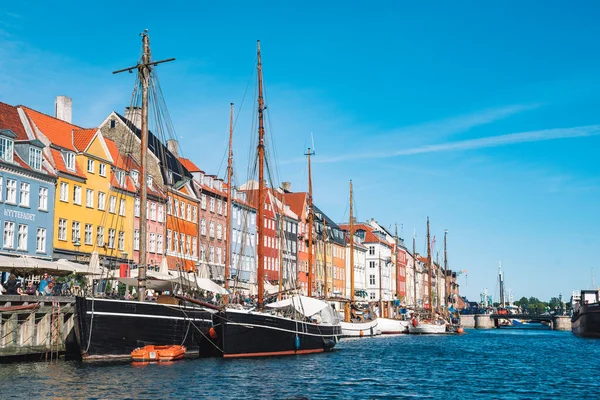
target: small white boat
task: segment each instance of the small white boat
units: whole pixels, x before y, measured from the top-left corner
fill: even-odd
[[[379,319],[374,319],[361,322],[346,322],[342,321],[340,322],[342,333],[342,337],[363,337],[374,336],[380,334],[379,332],[378,323]]]
[[[414,318],[409,325],[409,334],[442,334],[447,333],[446,324],[442,322],[418,321]]]
[[[397,334],[408,333],[409,325],[409,321],[396,319],[384,318],[378,318],[378,328],[381,334]]]

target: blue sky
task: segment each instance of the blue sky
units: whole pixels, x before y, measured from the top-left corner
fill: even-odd
[[[313,171],[315,202],[338,222],[348,219],[348,180],[354,180],[357,216],[361,220],[373,218],[392,229],[396,222],[408,244],[416,230],[419,251],[425,252],[425,222],[428,215],[440,245],[444,229],[448,229],[449,267],[469,272],[460,279],[462,293],[475,300],[484,288],[495,294],[498,261],[502,261],[507,285],[517,297],[533,295],[544,299],[591,286],[593,275],[600,282],[600,266],[596,252],[600,247],[600,162],[597,155],[600,144],[600,46],[599,5],[593,1],[568,4],[560,2],[466,2],[454,3],[350,2],[260,2],[242,2],[182,4],[149,1],[146,12],[132,2],[99,3],[61,2],[49,8],[42,2],[11,2],[0,4],[0,102],[23,104],[51,114],[56,94],[73,97],[73,122],[83,126],[96,126],[113,110],[121,111],[130,102],[132,76],[112,76],[111,71],[134,64],[140,52],[139,31],[149,28],[154,59],[177,57],[177,62],[159,67],[160,80],[183,152],[205,170],[223,176],[230,101],[242,106],[235,132],[237,180],[244,180],[251,138],[254,83],[245,91],[254,71],[256,39],[261,39],[271,138],[277,157],[279,180],[292,181],[292,189],[307,190],[304,153],[313,133],[316,150]]]

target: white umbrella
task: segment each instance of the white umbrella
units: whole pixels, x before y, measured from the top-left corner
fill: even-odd
[[[309,297],[299,295],[293,297],[272,303],[266,305],[266,307],[275,308],[286,308],[292,306],[300,313],[307,317],[309,317],[315,314],[328,307],[327,303],[317,299]]]

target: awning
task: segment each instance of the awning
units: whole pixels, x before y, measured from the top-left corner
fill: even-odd
[[[295,296],[290,298],[272,303],[266,305],[266,307],[277,309],[287,308],[291,306],[295,309],[301,314],[307,317],[313,316],[322,310],[328,307],[328,304],[320,300],[314,298],[302,296]]]

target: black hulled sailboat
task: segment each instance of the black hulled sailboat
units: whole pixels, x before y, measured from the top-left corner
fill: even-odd
[[[290,355],[322,352],[332,350],[342,332],[335,312],[327,303],[313,298],[298,295],[266,305],[264,303],[264,268],[265,262],[263,232],[264,207],[267,190],[265,183],[265,135],[263,119],[264,108],[260,41],[257,45],[258,103],[258,172],[257,241],[257,264],[258,304],[256,310],[250,310],[227,308],[213,315],[214,327],[217,334],[217,345],[225,358]]]

